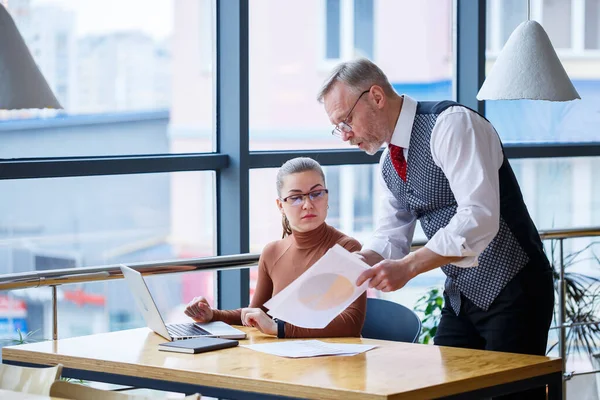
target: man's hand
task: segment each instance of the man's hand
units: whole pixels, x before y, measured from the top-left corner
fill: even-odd
[[[410,254],[399,260],[384,260],[377,263],[369,270],[362,273],[356,281],[356,285],[360,286],[366,281],[370,279],[369,287],[386,292],[395,291],[405,286],[408,281],[421,273],[426,272],[444,265],[458,261],[462,257],[449,257],[441,256],[425,247],[423,247],[418,250]]]
[[[210,322],[213,317],[213,311],[208,302],[204,297],[200,296],[195,298],[189,302],[184,311],[185,314],[193,319],[194,321],[202,323]]]
[[[356,285],[360,286],[366,281],[370,279],[369,287],[386,292],[395,291],[405,286],[408,281],[417,275],[413,266],[408,261],[407,263],[406,257],[400,260],[384,260],[376,264],[370,269],[362,273],[357,280]]]
[[[243,308],[241,313],[241,317],[242,323],[246,326],[250,326],[259,329],[262,333],[277,336],[277,326],[276,322],[267,315],[262,309],[258,308]]]

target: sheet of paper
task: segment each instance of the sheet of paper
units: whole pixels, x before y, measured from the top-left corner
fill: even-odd
[[[297,358],[322,356],[331,355],[341,355],[345,356],[358,354],[373,349],[376,345],[339,344],[333,343],[328,343],[316,340],[299,340],[297,341],[284,341],[272,343],[249,345],[242,345],[239,347],[245,347],[253,350],[284,357]]]
[[[356,280],[361,273],[370,268],[368,265],[339,245],[335,245],[320,259],[310,268],[287,287],[263,305],[269,309],[268,314],[294,325],[305,328],[320,329],[325,327],[367,289],[368,281],[359,287],[355,285]]]

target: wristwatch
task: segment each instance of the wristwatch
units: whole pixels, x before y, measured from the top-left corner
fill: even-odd
[[[285,321],[276,318],[272,319],[276,322],[277,326],[277,338],[285,338]]]

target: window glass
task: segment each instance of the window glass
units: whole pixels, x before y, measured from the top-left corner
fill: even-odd
[[[542,5],[542,23],[554,47],[564,49],[571,48],[572,44],[571,39],[571,30],[572,0],[543,0]]]
[[[585,0],[585,49],[596,50],[600,50],[600,31],[599,27],[600,23],[600,0]]]
[[[354,0],[354,48],[356,49],[356,53],[360,56],[372,59],[374,58],[374,0]]]
[[[174,173],[102,176],[95,177],[6,180],[0,182],[3,195],[0,200],[2,209],[11,211],[0,216],[0,274],[7,274],[56,269],[203,257],[215,255],[214,214],[214,172],[178,172]],[[68,337],[140,326],[141,318],[132,301],[122,301],[130,297],[123,281],[63,285],[58,287],[60,323],[59,336]],[[50,288],[8,291],[0,296],[0,338],[15,337],[17,329],[26,332],[38,331],[40,337],[51,338],[52,308],[50,302]],[[169,320],[176,318],[183,305],[198,294],[213,299],[213,271],[156,276],[147,281],[164,316]]]
[[[399,93],[407,94],[421,100],[440,100],[452,98],[452,1],[418,2],[407,0],[306,0],[299,2],[284,2],[276,0],[254,0],[249,3],[250,138],[250,150],[312,149],[319,148],[349,148],[348,144],[331,135],[332,127],[322,105],[315,100],[323,82],[337,63],[359,57],[368,57],[381,67]],[[411,32],[418,32],[423,37],[435,37],[437,40],[400,40]],[[295,29],[288,29],[291,20]],[[411,55],[402,59],[401,54]]]
[[[76,0],[24,0],[6,2],[9,10],[34,59],[65,111],[35,110],[0,110],[0,148],[17,147],[20,157],[86,156],[149,153],[206,152],[213,150],[212,129],[212,88],[213,0],[185,1],[153,0],[108,1]]]
[[[577,37],[584,38],[585,21],[595,18],[591,8],[589,16],[583,12],[572,14],[570,10],[575,8],[571,1],[545,0],[532,2],[531,18],[539,21],[550,36],[562,64],[582,100],[563,102],[534,101],[526,100],[502,101],[486,101],[486,116],[494,125],[504,143],[586,142],[599,141],[596,128],[600,122],[600,66],[597,58],[591,53],[583,53],[583,40],[580,49],[571,42],[571,20],[577,21],[575,28],[578,32]],[[490,71],[500,50],[504,46],[507,36],[500,33],[510,31],[508,36],[520,21],[526,20],[526,4],[521,1],[488,0],[487,20],[490,25],[487,31],[491,36],[488,40],[488,51],[486,55],[486,73]],[[596,3],[590,1],[587,7]]]
[[[341,49],[340,36],[341,31],[340,26],[341,15],[340,10],[340,0],[326,0],[326,59],[336,59],[340,58]]]

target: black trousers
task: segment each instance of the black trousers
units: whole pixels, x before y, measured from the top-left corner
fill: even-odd
[[[543,266],[528,264],[505,286],[486,312],[461,294],[461,307],[459,315],[455,314],[446,295],[441,318],[434,340],[436,345],[516,353],[538,355],[545,355],[549,329],[552,320],[554,303],[554,290],[552,269],[547,265]],[[502,396],[501,399],[545,399],[545,387],[524,393]]]

